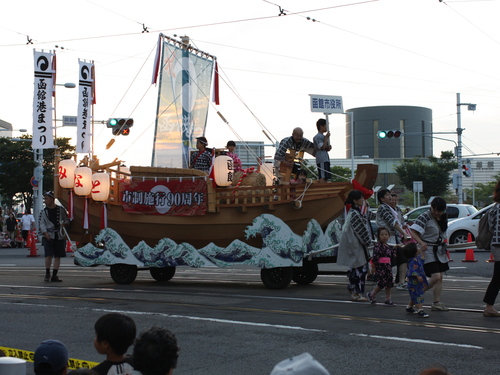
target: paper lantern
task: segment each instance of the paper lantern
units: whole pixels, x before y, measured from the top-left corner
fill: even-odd
[[[76,167],[76,162],[72,159],[64,159],[59,162],[59,183],[62,188],[66,188],[70,189],[74,187],[74,174]]]
[[[92,187],[92,170],[87,167],[76,167],[74,174],[75,174],[74,179],[74,191],[76,195],[83,196],[87,196],[91,193]]]
[[[220,155],[215,158],[213,167],[214,169],[214,177],[216,185],[221,186],[228,186],[232,184],[233,179],[234,175],[233,160],[232,158],[226,155]]]
[[[91,191],[92,199],[96,201],[105,201],[108,199],[110,190],[110,178],[109,174],[103,172],[99,172],[92,175],[92,189]]]

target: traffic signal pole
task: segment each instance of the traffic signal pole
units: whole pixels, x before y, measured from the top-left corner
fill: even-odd
[[[461,120],[460,95],[461,94],[457,93],[457,133],[457,162],[459,171],[457,181],[458,204],[463,204],[463,192],[462,175],[461,171],[462,165],[462,133],[463,129],[461,127]]]

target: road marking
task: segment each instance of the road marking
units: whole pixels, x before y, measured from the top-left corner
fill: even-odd
[[[154,315],[161,316],[169,318],[176,318],[192,320],[196,320],[230,324],[245,325],[263,327],[267,327],[306,331],[317,332],[329,332],[326,330],[312,329],[296,326],[280,325],[264,323],[260,323],[239,321],[223,319],[211,318],[206,318],[191,316],[180,315],[160,313],[143,312],[135,311],[124,310],[98,309],[90,309],[93,311],[106,312],[110,313],[112,312],[116,312],[124,314],[143,315]]]
[[[398,341],[410,342],[414,343],[431,344],[435,345],[452,346],[465,348],[476,349],[484,349],[483,347],[472,345],[462,344],[458,344],[446,342],[440,342],[428,340],[418,339],[412,339],[396,337],[365,334],[361,334],[351,333],[350,335],[354,336],[372,338],[389,340]]]

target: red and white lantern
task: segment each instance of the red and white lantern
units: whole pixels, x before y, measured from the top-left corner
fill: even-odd
[[[99,172],[92,175],[92,187],[91,194],[93,200],[103,202],[107,200],[109,196],[110,186],[110,175],[104,172]]]
[[[76,195],[83,196],[87,196],[91,193],[92,187],[92,170],[87,167],[76,167],[74,174],[74,191]]]
[[[64,159],[59,162],[58,173],[59,171],[59,183],[62,188],[66,188],[71,189],[73,188],[75,183],[74,174],[76,167],[76,162],[72,159]]]

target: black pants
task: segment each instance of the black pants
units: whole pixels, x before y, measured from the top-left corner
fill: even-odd
[[[500,288],[500,262],[496,261],[494,265],[494,270],[492,278],[489,284],[484,297],[483,300],[486,304],[493,305],[495,304],[496,296],[497,298]]]

